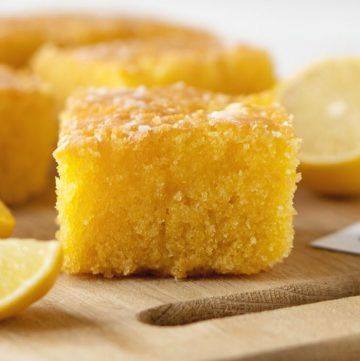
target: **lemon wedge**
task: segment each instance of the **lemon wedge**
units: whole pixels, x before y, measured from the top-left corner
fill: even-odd
[[[10,239],[0,242],[0,320],[17,314],[34,302],[44,296],[54,283],[60,272],[62,261],[62,253],[60,243],[56,241],[42,241],[30,240]]]
[[[6,238],[10,236],[15,226],[15,220],[14,218],[6,206],[0,201],[0,238]]]
[[[330,59],[313,65],[292,79],[281,84],[278,89],[279,98],[282,103],[294,116],[294,124],[296,135],[302,139],[302,149],[300,153],[301,164],[300,169],[304,184],[316,191],[326,194],[341,195],[347,195],[360,194],[360,58],[342,58],[340,59]]]

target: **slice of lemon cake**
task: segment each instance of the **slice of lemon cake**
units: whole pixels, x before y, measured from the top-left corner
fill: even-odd
[[[42,190],[48,181],[48,172],[52,157],[51,154],[56,145],[57,131],[57,122],[54,102],[47,90],[38,80],[30,76],[19,74],[1,65],[0,70],[0,197],[6,204],[17,204],[25,201]]]
[[[75,49],[62,49],[51,46],[43,48],[35,57],[32,63],[34,71],[50,85],[57,98],[62,102],[75,88],[85,86],[105,86],[109,87],[146,85],[150,86],[171,84],[180,81],[199,88],[233,94],[246,94],[264,90],[274,85],[274,77],[271,60],[265,51],[244,45],[226,45],[213,38],[191,38],[179,36],[168,38],[136,39],[112,42],[83,47]]]
[[[212,36],[203,31],[174,24],[167,23],[152,19],[123,16],[106,17],[93,15],[67,14],[60,15],[49,14],[45,15],[38,15],[26,17],[16,17],[0,18],[0,62],[6,63],[13,66],[25,66],[35,51],[44,44],[49,42],[62,47],[69,47],[100,42],[114,39],[143,38],[147,38],[155,36],[170,36],[177,35],[207,37]]]
[[[70,98],[62,116],[61,135],[55,155],[58,165],[57,196],[58,219],[60,226],[58,237],[62,243],[65,257],[64,270],[70,273],[100,273],[106,276],[123,275],[148,271],[164,275],[172,275],[179,278],[208,273],[251,274],[267,269],[287,256],[291,250],[293,237],[293,195],[295,191],[298,143],[287,113],[281,106],[275,104],[264,106],[247,101],[235,103],[231,97],[198,90],[178,84],[171,86],[149,89],[142,87],[133,90],[97,88],[79,91]]]

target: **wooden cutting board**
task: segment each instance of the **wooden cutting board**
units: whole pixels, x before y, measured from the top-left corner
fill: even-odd
[[[360,216],[360,199],[329,199],[317,197],[300,188],[296,197],[297,211],[295,249],[286,261],[269,272],[253,276],[233,277],[216,277],[183,281],[150,277],[137,278],[105,279],[98,277],[78,277],[62,275],[53,289],[46,297],[19,316],[0,323],[0,360],[97,360],[254,360],[360,360],[360,257],[311,248],[310,241],[359,220]],[[14,211],[18,221],[16,236],[52,239],[56,230],[53,197],[49,196]]]

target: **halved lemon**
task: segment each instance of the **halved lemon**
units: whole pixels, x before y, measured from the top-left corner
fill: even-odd
[[[0,201],[0,238],[6,238],[10,236],[15,226],[15,220],[14,218],[6,206]]]
[[[294,124],[296,135],[302,139],[302,148],[300,154],[302,178],[304,184],[316,191],[327,194],[344,195],[360,194],[360,58],[343,58],[339,59],[331,59],[315,64],[292,79],[281,84],[278,89],[280,101],[294,116]]]
[[[62,261],[62,253],[60,243],[56,241],[39,241],[27,239],[11,239],[0,242],[0,320],[17,314],[46,294],[52,286],[60,273]]]

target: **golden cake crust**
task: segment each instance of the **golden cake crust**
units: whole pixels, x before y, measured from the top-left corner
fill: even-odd
[[[184,128],[195,127],[201,123],[215,124],[217,122],[226,122],[241,125],[248,123],[266,122],[275,132],[279,127],[283,127],[286,135],[293,136],[291,125],[287,112],[277,103],[269,107],[255,104],[255,98],[239,97],[206,91],[187,86],[183,83],[178,83],[167,87],[157,87],[150,89],[144,86],[133,89],[121,88],[114,89],[104,88],[92,88],[80,90],[68,100],[66,109],[62,117],[61,137],[58,151],[68,146],[76,146],[91,141],[98,142],[102,140],[107,141],[112,137],[119,137],[130,138],[143,135],[150,131],[156,131],[164,127]]]

